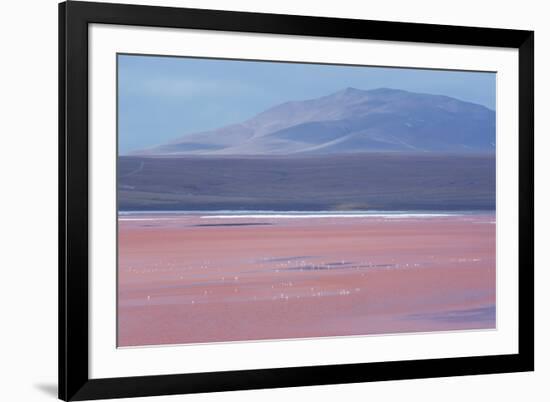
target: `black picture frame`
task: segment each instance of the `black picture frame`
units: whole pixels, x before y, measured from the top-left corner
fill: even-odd
[[[59,4],[59,398],[65,400],[82,400],[282,387],[451,376],[528,371],[534,370],[534,32],[530,31],[392,22],[253,13],[70,1]],[[519,341],[518,354],[318,366],[98,379],[89,379],[88,318],[88,175],[88,25],[92,23],[245,32],[446,44],[516,48],[519,52],[519,258],[518,262],[519,288]]]

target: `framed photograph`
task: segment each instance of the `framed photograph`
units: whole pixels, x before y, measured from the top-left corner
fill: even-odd
[[[533,247],[534,32],[527,31],[68,1],[59,5],[59,236],[59,397],[65,401],[526,371],[534,370],[534,254]]]

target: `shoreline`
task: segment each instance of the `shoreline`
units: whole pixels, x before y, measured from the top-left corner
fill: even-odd
[[[436,216],[457,216],[496,215],[496,210],[344,210],[340,211],[326,210],[222,210],[119,210],[117,214],[118,218],[127,216],[138,215],[164,215],[185,216],[202,215],[206,217],[217,216],[237,217],[242,216],[250,217],[255,216],[267,216],[271,217],[284,216],[301,216],[299,217],[316,216],[350,217],[389,216],[419,216],[423,217]]]

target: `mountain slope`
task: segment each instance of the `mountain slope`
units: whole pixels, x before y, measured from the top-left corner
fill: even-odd
[[[267,110],[244,122],[209,131],[184,136],[169,143],[137,152],[141,155],[262,155],[311,154],[326,154],[391,151],[396,152],[455,152],[459,153],[494,152],[495,136],[495,112],[483,106],[458,100],[446,96],[423,94],[384,88],[366,91],[352,88],[347,89],[316,99],[283,103]]]

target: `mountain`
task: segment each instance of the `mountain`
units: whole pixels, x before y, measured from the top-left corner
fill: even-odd
[[[440,95],[424,94],[385,88],[366,90],[349,88],[317,99],[287,102],[273,107],[244,122],[223,127],[219,129],[187,135],[165,144],[135,152],[136,155],[280,155],[303,154],[328,154],[370,152],[419,152],[492,153],[495,149],[495,112],[483,106]]]

